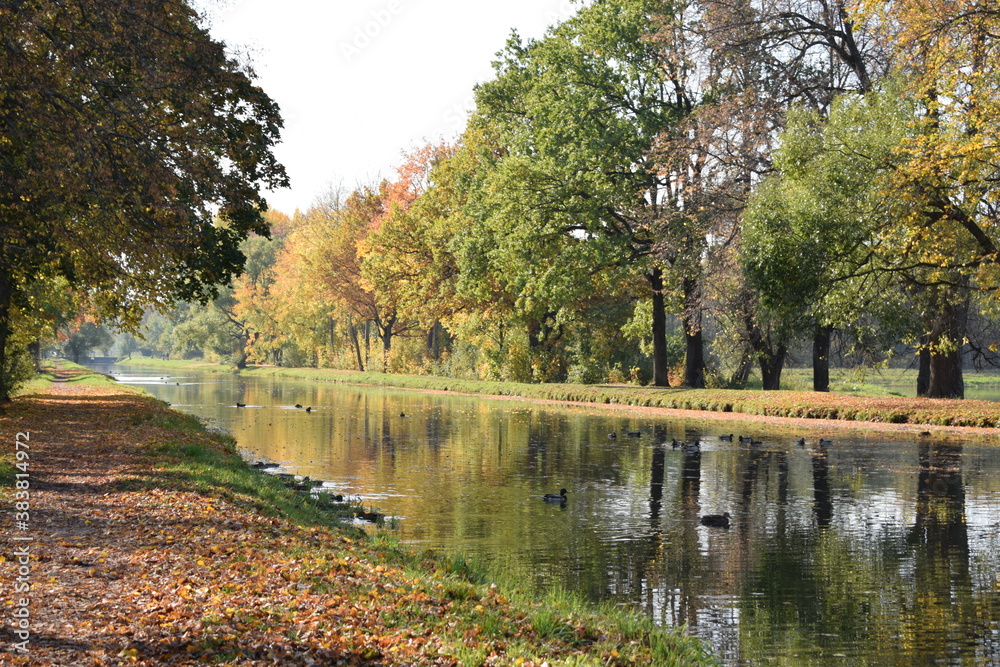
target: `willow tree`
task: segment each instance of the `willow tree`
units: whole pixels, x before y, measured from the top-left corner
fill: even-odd
[[[268,234],[262,215],[267,207],[259,189],[285,186],[288,178],[271,153],[282,124],[277,106],[253,81],[253,73],[228,55],[224,45],[211,39],[195,11],[184,0],[63,0],[56,2],[24,0],[0,4],[0,363],[10,351],[13,311],[25,307],[25,296],[34,280],[63,276],[76,291],[87,292],[106,320],[136,325],[145,305],[212,296],[217,284],[229,282],[241,269],[244,259],[237,246],[251,233]],[[12,389],[6,375],[0,373],[0,399],[6,399]]]

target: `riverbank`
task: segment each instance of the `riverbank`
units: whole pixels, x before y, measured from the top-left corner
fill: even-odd
[[[1000,403],[990,401],[930,399],[893,396],[862,396],[820,392],[666,388],[610,385],[530,384],[461,380],[450,378],[354,372],[327,369],[266,367],[251,367],[240,372],[248,375],[391,387],[427,391],[444,391],[475,395],[559,402],[746,415],[753,417],[828,420],[853,424],[883,424],[937,427],[967,427],[991,431],[1000,427]],[[160,361],[154,367],[177,371],[186,368],[211,368],[202,362]],[[131,364],[142,367],[143,361],[134,359]]]
[[[369,536],[282,484],[278,478],[255,471],[240,458],[231,439],[206,431],[195,419],[179,414],[158,401],[93,373],[63,370],[31,385],[0,416],[6,446],[0,454],[0,500],[6,505],[2,526],[7,535],[26,540],[7,540],[2,566],[10,582],[20,575],[31,590],[17,594],[9,584],[2,594],[6,631],[0,657],[2,664],[272,665],[349,664],[358,665],[539,665],[711,664],[700,643],[628,611],[590,608],[567,594],[553,593],[539,599],[462,561],[411,552],[384,536]],[[29,634],[26,654],[15,650],[20,638],[10,630],[23,617]],[[22,497],[15,498],[17,474],[22,482]]]

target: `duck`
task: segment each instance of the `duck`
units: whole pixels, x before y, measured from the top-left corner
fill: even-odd
[[[259,461],[252,464],[252,467],[259,469],[270,469],[279,467],[279,463],[274,463]]]
[[[362,510],[358,510],[354,513],[356,517],[361,520],[373,523],[378,523],[384,519],[384,515],[376,512],[370,512]]]
[[[832,439],[824,439],[820,438],[818,442],[819,446],[829,446],[833,444],[833,443]]]
[[[407,416],[404,411],[399,414],[399,417],[403,418],[407,417]]]
[[[676,449],[681,443],[674,438],[671,440],[671,444],[672,448]]]
[[[564,488],[560,490],[559,494],[545,494],[543,497],[544,501],[549,502],[565,502],[567,499],[567,489]]]
[[[806,442],[804,438],[799,438],[796,442],[797,445],[801,447],[805,447]]]
[[[697,442],[685,442],[682,446],[682,450],[687,454],[695,454],[700,452],[700,444]]]
[[[615,432],[610,432],[612,433],[608,433],[608,438],[613,440],[617,438],[617,433]]]
[[[300,408],[304,407],[300,404],[296,403],[294,406],[294,408],[298,409],[302,409]]]
[[[304,410],[308,413],[311,413],[312,410],[311,405],[310,407],[308,407]]]
[[[237,402],[236,405],[237,408],[245,408],[246,406],[246,404]]]
[[[752,439],[751,437],[743,436],[742,435],[738,437],[738,441],[741,443],[749,443]]]
[[[641,431],[627,431],[626,433],[627,437],[633,438],[637,438],[641,437]]]
[[[734,434],[729,434],[727,435],[721,435],[720,434],[719,439],[723,441],[732,441],[734,436],[732,435]]]
[[[729,528],[730,526],[730,514],[727,512],[721,515],[715,514],[702,516],[700,522],[702,525],[710,527]]]

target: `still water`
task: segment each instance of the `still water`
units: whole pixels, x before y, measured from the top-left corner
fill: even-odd
[[[1000,448],[935,436],[892,437],[860,431],[794,431],[774,424],[686,420],[594,408],[568,408],[458,396],[206,373],[167,378],[162,372],[112,368],[111,374],[232,433],[249,459],[281,462],[284,470],[327,481],[328,490],[351,495],[397,519],[399,536],[410,544],[498,561],[526,581],[567,587],[591,597],[637,606],[661,624],[682,625],[711,643],[724,665],[1000,665]],[[700,516],[726,512],[732,516],[729,529],[701,526]],[[540,495],[568,489],[566,503],[545,503]],[[760,444],[722,441],[720,434],[752,435]],[[672,446],[672,440],[701,443],[698,451]]]

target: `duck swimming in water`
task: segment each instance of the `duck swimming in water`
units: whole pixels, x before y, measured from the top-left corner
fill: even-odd
[[[544,494],[543,499],[547,502],[565,502],[567,499],[567,489],[561,489],[559,494]]]
[[[727,512],[721,515],[706,515],[701,518],[701,524],[710,527],[730,528],[730,514]]]

